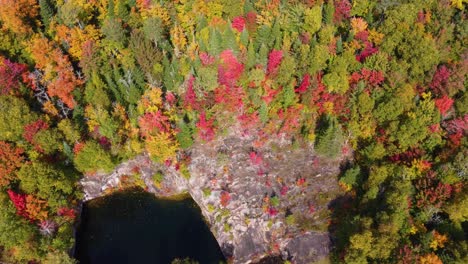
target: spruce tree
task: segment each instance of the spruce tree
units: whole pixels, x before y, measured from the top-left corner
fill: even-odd
[[[50,21],[54,15],[54,8],[53,4],[51,4],[49,0],[39,0],[39,1],[41,20],[43,24],[46,29],[49,27]]]

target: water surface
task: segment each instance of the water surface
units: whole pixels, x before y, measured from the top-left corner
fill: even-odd
[[[203,219],[200,209],[191,198],[179,200],[166,200],[158,199],[151,194],[133,190],[117,193],[90,201],[83,206],[81,223],[77,235],[76,258],[83,264],[101,264],[110,263],[114,264],[139,263],[156,263],[161,264],[170,263],[176,258],[189,258],[204,264],[218,263],[225,260],[216,241]]]

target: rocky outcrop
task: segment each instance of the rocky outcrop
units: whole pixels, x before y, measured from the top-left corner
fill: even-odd
[[[277,255],[294,263],[311,263],[327,256],[330,248],[327,227],[328,203],[340,192],[335,178],[339,167],[339,160],[330,160],[321,158],[314,154],[313,148],[308,145],[299,146],[285,140],[265,142],[262,147],[251,148],[254,138],[237,136],[233,133],[205,144],[197,143],[189,150],[190,158],[189,170],[190,178],[184,178],[175,167],[151,162],[148,156],[142,155],[120,165],[111,174],[98,174],[86,176],[82,181],[86,200],[101,196],[109,190],[119,187],[123,178],[137,173],[146,185],[146,190],[160,196],[168,196],[187,191],[200,207],[225,256],[234,263],[253,263],[268,255]],[[156,186],[152,177],[156,172],[164,174],[164,180]]]

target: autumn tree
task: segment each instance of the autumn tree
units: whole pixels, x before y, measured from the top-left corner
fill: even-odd
[[[47,94],[51,97],[57,96],[67,106],[72,109],[75,107],[76,103],[71,92],[83,83],[83,81],[75,75],[74,70],[67,55],[64,55],[60,49],[54,46],[52,42],[45,38],[38,37],[34,37],[31,42],[31,53],[36,63],[36,67],[44,72],[43,78],[38,81],[47,88]]]
[[[0,186],[7,186],[11,181],[16,179],[17,175],[17,170],[22,166],[24,158],[22,155],[23,154],[23,150],[12,145],[4,141],[0,141]]]
[[[0,94],[5,95],[11,94],[9,92],[17,93],[20,86],[20,82],[24,79],[27,69],[26,65],[12,62],[8,59],[4,59],[2,63],[0,63]]]
[[[31,33],[35,24],[35,19],[38,15],[39,11],[39,7],[36,0],[2,0],[0,3],[0,19],[3,25],[3,28],[11,30],[15,33],[20,34]]]

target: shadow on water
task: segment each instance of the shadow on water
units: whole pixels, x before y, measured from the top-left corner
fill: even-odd
[[[93,200],[85,204],[83,208],[81,223],[77,235],[77,244],[75,257],[83,264],[106,263],[118,264],[135,263],[156,263],[160,264],[171,263],[175,258],[182,259],[189,258],[203,264],[219,263],[225,261],[218,244],[203,219],[200,209],[191,198],[179,200],[169,200],[159,199],[148,193],[133,190],[113,194]]]

